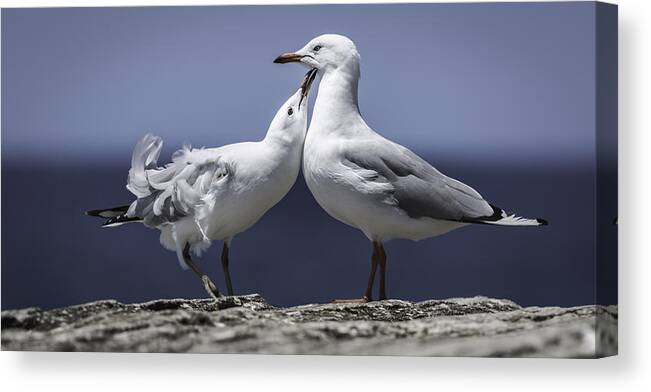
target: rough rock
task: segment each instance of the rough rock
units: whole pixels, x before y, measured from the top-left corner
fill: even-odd
[[[431,300],[415,303],[398,300],[390,300],[360,304],[316,304],[285,308],[275,307],[267,303],[260,295],[226,297],[217,301],[176,299],[158,300],[140,304],[124,304],[108,300],[46,311],[35,308],[2,311],[1,350],[58,351],[175,352],[293,354],[455,356],[540,357],[598,357],[617,354],[617,306],[543,307],[521,307],[512,301],[480,297]]]

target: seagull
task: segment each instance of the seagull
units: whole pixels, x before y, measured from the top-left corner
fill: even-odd
[[[307,96],[317,70],[309,70],[300,87],[280,108],[273,119],[263,140],[232,144],[216,148],[192,148],[185,146],[173,154],[171,163],[161,167],[156,164],[162,147],[162,139],[147,133],[134,147],[126,188],[137,198],[130,205],[87,211],[86,214],[106,219],[102,227],[112,227],[137,221],[148,227],[160,230],[160,243],[167,249],[175,252],[182,267],[190,267],[201,280],[205,289],[211,297],[216,298],[221,295],[217,287],[207,275],[192,262],[191,252],[198,256],[209,247],[212,241],[223,241],[221,261],[229,296],[234,294],[229,269],[229,249],[233,237],[253,226],[265,213],[285,196],[296,181],[300,169],[302,150],[307,128]]]
[[[358,83],[360,76],[360,56],[353,41],[343,35],[327,34],[316,37],[296,52],[282,54],[275,59],[275,63],[300,63],[310,68],[317,69],[321,79],[304,147],[303,160],[303,171],[307,185],[319,205],[332,217],[363,232],[372,244],[371,268],[366,289],[361,299],[336,300],[346,302],[367,302],[371,300],[376,271],[379,265],[380,273],[379,300],[386,300],[386,256],[383,243],[392,239],[407,239],[416,241],[437,236],[471,224],[484,224],[502,226],[540,226],[548,224],[544,219],[528,219],[508,213],[488,202],[473,188],[441,173],[426,161],[405,147],[383,137],[368,126],[361,115],[358,104]]]

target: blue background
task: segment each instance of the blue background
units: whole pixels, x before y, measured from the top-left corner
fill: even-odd
[[[524,216],[548,218],[552,225],[542,228],[469,227],[422,242],[394,241],[387,244],[389,297],[412,300],[477,295],[508,297],[524,305],[575,305],[595,302],[595,7],[593,3],[366,5],[58,9],[2,10],[2,308],[52,307],[109,297],[128,302],[164,297],[203,297],[205,292],[192,272],[180,269],[174,255],[158,245],[158,233],[136,225],[100,230],[100,221],[82,215],[84,210],[129,203],[133,198],[124,187],[133,145],[147,131],[165,139],[161,164],[185,141],[199,147],[262,139],[277,108],[295,90],[306,69],[296,66],[271,64],[279,53],[298,49],[316,35],[333,32],[351,36],[361,54],[360,108],[369,125],[385,136],[412,149],[448,175],[469,184],[495,204]],[[359,296],[364,288],[370,262],[370,245],[362,233],[335,220],[319,209],[300,177],[294,189],[254,227],[234,239],[230,264],[236,293],[259,292],[273,304],[286,305]],[[197,262],[224,289],[218,258],[221,246],[217,243]],[[617,302],[615,289],[603,301]]]

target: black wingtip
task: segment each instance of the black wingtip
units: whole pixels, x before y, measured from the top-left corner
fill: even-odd
[[[120,206],[106,209],[100,209],[88,210],[83,213],[88,216],[92,216],[102,218],[110,218],[119,216],[124,214],[129,210],[130,205],[124,205]]]
[[[545,226],[549,225],[548,221],[544,219],[540,218],[536,218],[536,219],[540,226]]]
[[[134,222],[139,222],[143,220],[142,218],[136,216],[134,217],[128,217],[124,215],[120,215],[122,216],[114,217],[110,218],[104,222],[101,226],[102,227],[110,227],[114,225],[119,224]]]
[[[101,217],[100,214],[103,210],[86,210],[88,211],[84,211],[84,215],[89,216]]]

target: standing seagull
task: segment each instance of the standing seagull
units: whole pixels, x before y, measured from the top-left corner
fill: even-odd
[[[359,54],[354,43],[349,38],[339,35],[327,34],[315,38],[297,52],[281,54],[274,63],[298,62],[318,70],[322,77],[304,148],[303,170],[307,185],[322,208],[339,221],[361,230],[372,243],[372,262],[367,287],[363,297],[352,301],[366,302],[372,300],[372,289],[376,271],[380,267],[379,299],[386,299],[386,255],[382,243],[394,238],[416,240],[433,237],[470,224],[485,224],[509,226],[539,226],[548,224],[545,220],[523,218],[510,214],[484,200],[480,194],[470,187],[441,173],[410,150],[379,135],[366,124],[358,109],[358,83],[360,75]]]
[[[307,96],[317,70],[310,70],[303,80],[300,89],[287,100],[277,112],[269,127],[265,138],[258,142],[245,142],[207,149],[192,149],[185,147],[173,154],[172,162],[163,167],[158,167],[156,163],[162,147],[161,138],[147,134],[135,147],[132,158],[132,166],[129,172],[127,187],[137,198],[132,204],[114,208],[89,211],[85,214],[107,219],[102,227],[111,227],[130,222],[139,222],[161,231],[160,242],[166,249],[175,251],[182,266],[189,266],[199,277],[209,295],[215,297],[221,296],[215,284],[192,262],[191,251],[198,255],[210,246],[211,241],[220,240],[224,242],[221,261],[229,295],[234,295],[229,270],[229,247],[234,236],[250,228],[272,207],[284,197],[294,184],[300,168],[302,151],[307,125]]]

